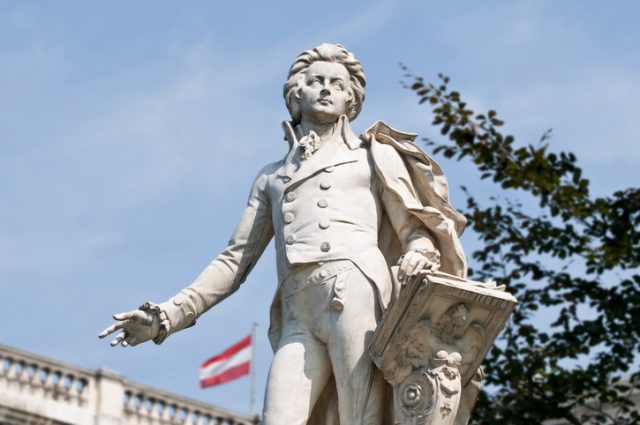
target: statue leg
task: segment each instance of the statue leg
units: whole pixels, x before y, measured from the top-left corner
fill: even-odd
[[[303,287],[310,273],[306,272],[294,274],[284,282],[281,291],[283,326],[281,339],[270,369],[267,385],[263,415],[263,425],[305,425],[319,397],[332,375],[326,343],[318,338],[313,329],[314,325],[321,325],[325,319],[328,300],[328,291],[323,284],[307,288]]]
[[[340,425],[382,425],[384,404],[383,400],[384,382],[382,376],[369,357],[367,348],[379,321],[380,311],[376,298],[375,290],[371,282],[356,268],[355,268],[338,276],[335,284],[337,292],[344,291],[344,305],[341,311],[334,309],[330,312],[332,328],[328,343],[329,353],[337,387]]]
[[[270,369],[265,397],[263,417],[263,425],[305,425],[315,404],[331,375],[331,370],[325,345],[312,337],[304,338],[299,336],[285,341],[276,352]]]

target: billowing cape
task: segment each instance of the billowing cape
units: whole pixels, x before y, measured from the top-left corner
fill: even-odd
[[[370,143],[370,148],[378,177],[386,188],[398,195],[406,209],[423,223],[441,254],[441,271],[463,278],[467,276],[467,262],[458,238],[462,233],[466,224],[466,218],[450,205],[448,191],[448,184],[440,166],[413,142],[417,135],[396,130],[379,120],[359,137],[366,143]],[[390,224],[386,222],[381,227],[378,244],[389,264],[393,264],[403,253],[400,250],[400,243]],[[398,155],[402,161],[389,160],[388,155]],[[392,146],[393,150],[384,147]]]

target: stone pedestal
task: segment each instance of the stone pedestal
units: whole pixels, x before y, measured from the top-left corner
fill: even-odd
[[[423,273],[407,283],[387,311],[373,338],[370,348],[372,358],[394,390],[394,423],[402,425],[461,425],[467,422],[477,395],[482,374],[480,366],[490,347],[516,304],[516,298],[493,285],[464,280],[444,273]]]

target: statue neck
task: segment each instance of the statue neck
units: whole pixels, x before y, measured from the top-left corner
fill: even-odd
[[[332,123],[326,124],[317,123],[308,121],[303,118],[298,126],[299,132],[301,137],[307,136],[311,131],[315,132],[322,142],[329,140],[334,134],[340,120]]]

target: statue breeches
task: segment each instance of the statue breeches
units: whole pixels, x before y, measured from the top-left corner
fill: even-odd
[[[319,264],[306,264],[296,268],[283,283],[280,289],[282,308],[282,336],[271,367],[265,399],[264,425],[306,425],[310,416],[315,416],[314,407],[324,414],[339,414],[341,425],[361,423],[364,414],[364,425],[374,425],[379,423],[381,416],[383,382],[373,365],[367,353],[367,348],[380,317],[380,311],[374,286],[354,264],[346,259]],[[338,423],[337,417],[328,423]]]

